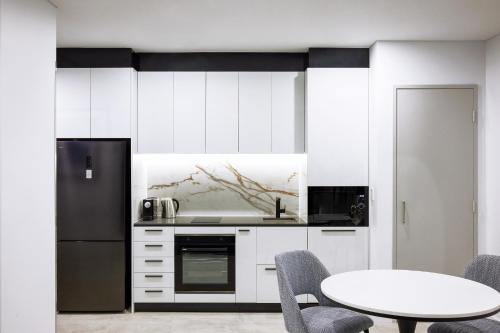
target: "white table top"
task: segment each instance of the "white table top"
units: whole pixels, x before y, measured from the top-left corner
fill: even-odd
[[[337,302],[352,308],[366,311],[388,317],[406,317],[418,319],[463,319],[490,314],[500,309],[500,293],[485,285],[469,280],[453,276],[426,272],[398,270],[364,270],[338,274],[325,279],[320,286],[324,295]]]

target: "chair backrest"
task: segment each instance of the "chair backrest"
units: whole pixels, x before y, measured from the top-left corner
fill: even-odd
[[[324,297],[321,292],[320,285],[322,281],[330,275],[318,258],[308,251],[292,251],[277,255],[275,258],[282,309],[287,330],[292,333],[307,333],[301,314],[299,306],[296,300],[295,296],[305,294],[311,294],[315,296],[321,304]]]
[[[484,284],[500,292],[500,256],[490,255],[479,255],[466,267],[464,275],[465,278]]]

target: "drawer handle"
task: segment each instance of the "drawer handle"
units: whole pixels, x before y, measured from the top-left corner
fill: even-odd
[[[163,293],[163,290],[145,290],[145,293]]]
[[[356,230],[352,229],[342,229],[336,230],[324,229],[320,231],[325,232],[341,232],[339,233],[346,232],[356,232]]]
[[[145,263],[161,263],[164,261],[161,259],[147,259],[146,258]]]
[[[145,278],[163,278],[163,275],[161,274],[154,275],[148,274],[147,275],[146,273]]]
[[[163,232],[163,230],[161,229],[145,229],[145,232]]]
[[[242,232],[250,232],[250,230],[248,229],[240,229],[237,231]]]
[[[267,267],[266,266],[265,271],[276,271],[276,268],[272,267]]]
[[[146,244],[145,246],[146,248],[150,248],[163,247],[163,245],[161,244]]]

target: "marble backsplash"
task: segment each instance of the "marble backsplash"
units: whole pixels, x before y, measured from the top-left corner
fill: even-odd
[[[179,215],[198,216],[202,215],[233,216],[266,216],[275,214],[275,198],[280,196],[282,207],[286,206],[286,215],[293,215],[306,216],[305,203],[307,199],[306,168],[305,155],[141,155],[140,159],[144,170],[147,196],[176,198],[180,204]]]

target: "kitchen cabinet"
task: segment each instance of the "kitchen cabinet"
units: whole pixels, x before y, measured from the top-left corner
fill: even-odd
[[[130,68],[59,68],[56,74],[56,134],[58,138],[132,138],[132,151],[136,150],[134,133],[136,110],[136,78],[137,74],[135,70]]]
[[[324,264],[331,274],[336,274],[349,271],[368,269],[368,244],[369,231],[367,227],[357,227],[353,228],[345,227],[308,227],[308,249],[318,257],[320,261]]]
[[[279,286],[278,284],[276,266],[274,265],[257,265],[257,303],[280,303]],[[307,303],[307,295],[299,295],[295,297],[299,303]]]
[[[172,153],[174,149],[174,76],[172,72],[138,72],[138,121],[137,125],[138,131],[138,153]]]
[[[206,72],[174,72],[174,153],[205,153],[205,80]]]
[[[271,142],[272,138],[272,107],[271,98],[272,94],[271,89],[271,72],[241,72],[239,75],[239,153],[269,153],[273,150]]]
[[[238,72],[208,72],[206,79],[206,153],[238,153]]]
[[[304,95],[305,95],[304,72],[272,72],[272,153],[304,153],[304,136],[305,132],[304,121],[305,114],[304,110],[305,106]]]
[[[256,282],[257,284],[256,259],[256,250],[257,252],[256,235],[257,232],[255,227],[236,227],[236,245],[235,249],[236,255],[236,292],[236,302],[245,303],[255,303],[257,299]]]
[[[280,303],[279,290],[274,256],[280,253],[296,250],[307,250],[307,227],[257,227],[257,265],[256,269],[257,275],[257,303]],[[297,297],[299,302],[307,302],[307,295],[301,295]]]
[[[132,92],[136,89],[133,85],[133,80],[132,75],[136,75],[135,70],[128,68],[92,68],[91,71],[91,138],[131,138],[131,124],[133,108],[132,101]]]
[[[368,186],[368,68],[309,68],[307,72],[307,131],[308,175],[308,186]]]
[[[257,227],[257,264],[270,265],[274,265],[275,261],[274,256],[280,253],[296,250],[307,250],[307,227]]]
[[[56,108],[57,112],[56,121],[56,134],[57,138],[90,138],[90,132],[91,117],[90,110],[90,68],[58,68],[56,74]]]

